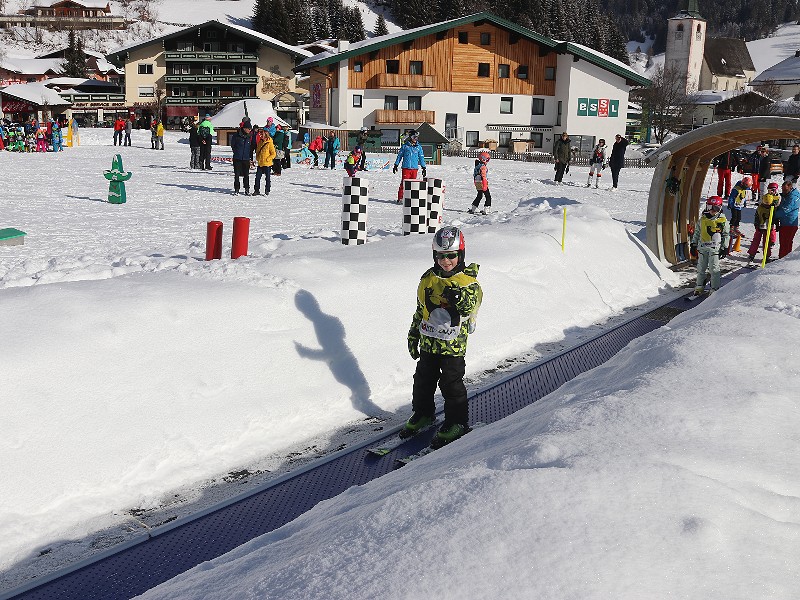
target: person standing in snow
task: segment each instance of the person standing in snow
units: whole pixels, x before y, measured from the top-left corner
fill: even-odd
[[[125,122],[124,135],[124,146],[131,146],[131,134],[133,126],[133,122],[135,118],[135,114],[131,114]]]
[[[356,146],[348,155],[344,162],[344,167],[349,177],[355,177],[359,167],[362,151],[361,146]]]
[[[570,145],[571,141],[566,131],[561,133],[560,138],[554,143],[553,152],[555,173],[554,180],[558,186],[563,184],[563,177],[571,162],[571,149]]]
[[[260,183],[263,176],[265,180],[264,195],[269,195],[271,190],[271,178],[272,166],[276,156],[276,152],[273,140],[267,129],[263,129],[258,132],[256,139],[256,162],[257,166],[254,191],[252,195],[260,195]]]
[[[747,201],[750,194],[752,184],[752,180],[750,176],[745,176],[742,180],[738,182],[732,189],[728,199],[727,205],[731,212],[730,226],[735,234],[740,235],[739,226],[741,221],[742,211],[747,205]]]
[[[792,153],[786,162],[784,170],[784,180],[787,180],[796,183],[800,174],[800,145],[795,144],[792,149]]]
[[[468,412],[467,391],[463,380],[468,336],[474,331],[477,315],[482,299],[482,291],[477,279],[479,264],[465,264],[465,237],[457,227],[447,226],[436,231],[432,244],[434,265],[423,273],[417,289],[416,308],[408,334],[408,348],[411,358],[418,361],[414,377],[412,405],[413,413],[400,431],[400,438],[411,437],[434,422],[435,416],[434,394],[438,384],[445,401],[445,419],[430,446],[438,448],[464,435],[468,430]]]
[[[592,179],[596,175],[595,188],[599,188],[599,182],[602,175],[602,171],[607,167],[606,151],[605,140],[601,138],[595,147],[589,160],[590,170],[586,187],[591,187]]]
[[[245,117],[242,122],[242,126],[233,133],[230,139],[230,142],[233,153],[234,181],[234,195],[239,195],[240,188],[240,177],[243,181],[246,196],[250,196],[249,173],[253,153],[253,149],[251,143],[252,138],[251,134],[252,130],[250,119]]]
[[[191,119],[188,125],[189,143],[191,155],[190,160],[190,169],[202,169],[201,160],[201,142],[197,125],[196,117]]]
[[[419,166],[421,166],[423,179],[427,176],[426,164],[423,151],[421,147],[418,143],[418,134],[416,130],[411,130],[408,134],[405,142],[401,147],[398,153],[393,169],[393,173],[397,173],[399,167],[402,161],[402,172],[400,185],[398,189],[398,203],[402,203],[404,188],[403,181],[407,179],[417,179]],[[362,149],[362,164],[364,164],[363,155],[363,146]]]
[[[324,149],[324,144],[322,136],[317,135],[311,142],[308,147],[313,157],[313,162],[312,167],[317,169],[319,158],[318,153]]]
[[[365,150],[366,146],[369,136],[367,127],[361,127],[359,132],[357,135],[357,145],[361,147],[362,151],[361,158],[361,163],[357,168],[362,171],[367,171],[366,164],[366,154]]]
[[[113,142],[114,146],[120,145],[121,147],[123,144],[123,134],[126,125],[124,120],[118,116],[115,120],[113,126]]]
[[[473,179],[477,191],[477,195],[468,211],[471,215],[477,211],[481,201],[485,195],[484,208],[480,213],[485,215],[489,212],[492,200],[488,185],[488,165],[491,155],[489,149],[483,149],[478,153],[473,172]]]
[[[213,139],[214,131],[213,125],[210,120],[211,116],[210,114],[206,114],[204,119],[198,127],[198,135],[200,139],[200,170],[213,170],[210,163],[211,157],[211,148]]]
[[[331,133],[326,142],[325,147],[325,151],[326,155],[324,164],[324,168],[328,168],[330,164],[330,169],[336,169],[336,157],[340,148],[340,142],[338,137],[333,133]]]
[[[694,293],[687,299],[695,299],[701,295],[705,287],[706,274],[710,270],[711,278],[711,293],[719,289],[721,276],[719,260],[727,255],[730,233],[729,224],[722,210],[722,199],[718,196],[712,196],[707,199],[706,205],[701,217],[696,223],[693,235],[691,239],[691,253],[698,255],[697,275]]]
[[[772,228],[768,233],[767,228],[770,221],[770,213],[780,204],[781,198],[778,192],[778,184],[774,182],[769,184],[766,194],[762,195],[760,203],[756,209],[754,218],[755,232],[748,251],[749,258],[746,266],[750,266],[753,261],[761,243],[762,237],[766,238],[765,243],[766,249],[765,253],[768,258],[771,258],[772,247],[777,239],[776,222],[773,211],[772,217]]]
[[[287,133],[283,129],[280,125],[278,125],[273,136],[273,142],[276,152],[276,158],[273,160],[272,167],[273,174],[277,176],[281,175],[284,156],[285,153],[284,146]]]
[[[618,188],[618,180],[620,171],[624,167],[624,163],[626,148],[628,144],[628,140],[619,134],[615,135],[615,142],[612,147],[612,151],[608,163],[611,169],[612,179],[612,187],[614,191]]]
[[[732,171],[739,163],[739,158],[737,150],[730,150],[715,157],[712,162],[712,166],[716,169],[718,177],[717,196],[729,197],[732,185]]]
[[[779,249],[779,258],[782,258],[792,251],[793,245],[793,241],[798,229],[798,211],[800,208],[800,192],[788,181],[784,181],[782,186],[781,201],[778,207],[775,211],[774,218],[778,223]]]

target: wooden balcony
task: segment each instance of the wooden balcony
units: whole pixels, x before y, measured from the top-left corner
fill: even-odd
[[[375,111],[375,120],[376,124],[419,124],[425,122],[435,124],[435,111],[423,110],[392,110],[380,109]]]
[[[430,89],[435,87],[436,83],[436,77],[432,75],[392,74],[388,73],[379,73],[376,78],[373,78],[373,83],[377,78],[377,87],[381,89],[386,88],[411,89]]]

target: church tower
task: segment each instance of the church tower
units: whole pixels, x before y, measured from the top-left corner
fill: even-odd
[[[686,79],[686,93],[690,94],[698,91],[703,60],[706,35],[706,20],[700,15],[698,7],[698,0],[683,0],[681,9],[675,17],[668,19],[668,27],[665,58],[665,69],[671,69]]]

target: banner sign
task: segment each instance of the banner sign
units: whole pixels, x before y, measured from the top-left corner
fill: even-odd
[[[26,112],[28,113],[36,111],[34,107],[30,102],[15,100],[10,100],[3,98],[2,103],[2,108],[3,112],[12,113]]]
[[[619,100],[584,98],[578,98],[577,116],[600,117],[619,117]]]

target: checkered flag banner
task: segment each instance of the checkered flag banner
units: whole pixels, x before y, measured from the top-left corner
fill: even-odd
[[[427,207],[428,198],[427,191],[427,184],[425,180],[407,180],[403,180],[403,235],[409,235],[413,233],[422,234],[427,233],[427,216],[428,212]]]
[[[342,244],[348,245],[355,244],[364,244],[367,240],[368,203],[369,189],[369,181],[359,177],[344,177],[343,181],[342,210],[342,223],[341,238]]]
[[[443,218],[444,202],[445,186],[443,180],[432,178],[427,178],[427,233],[434,233],[441,227]]]

